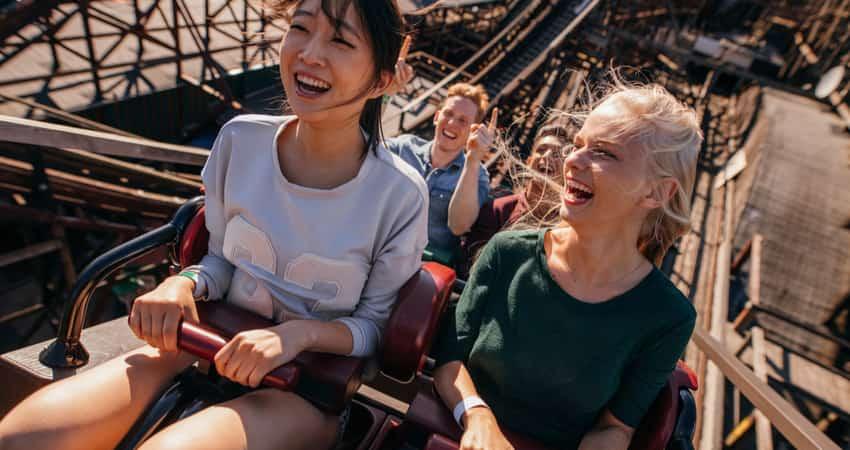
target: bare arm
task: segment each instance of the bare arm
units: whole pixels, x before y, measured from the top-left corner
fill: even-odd
[[[484,170],[481,163],[494,141],[496,123],[498,119],[498,108],[494,108],[489,125],[473,124],[470,128],[470,132],[466,146],[468,151],[459,181],[449,205],[448,218],[448,226],[454,235],[459,236],[469,231],[477,219],[480,208],[478,190],[480,171]]]
[[[513,448],[504,436],[492,411],[486,407],[474,407],[467,411],[461,418],[465,431],[462,437],[460,445],[460,450],[475,449],[481,449],[496,450]],[[459,361],[454,361],[443,365],[434,372],[434,380],[435,388],[445,404],[450,410],[461,401],[466,398],[478,395],[472,379],[465,366]]]
[[[584,436],[579,446],[579,450],[594,450],[599,449],[626,450],[630,443],[635,430],[617,419],[607,408],[602,414],[595,426]]]
[[[474,152],[470,152],[466,158],[458,184],[450,201],[448,213],[448,226],[452,233],[459,236],[467,232],[475,222],[478,216],[479,210],[478,183],[481,166],[481,159]]]

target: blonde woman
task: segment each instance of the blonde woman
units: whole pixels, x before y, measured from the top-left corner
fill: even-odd
[[[626,86],[619,81],[586,118],[572,146],[564,146],[562,202],[559,213],[565,225],[556,228],[498,233],[481,253],[453,317],[443,328],[435,377],[436,390],[464,429],[461,449],[510,449],[501,427],[524,433],[556,448],[627,449],[634,430],[670,374],[692,333],[696,314],[691,304],[656,267],[672,242],[688,228],[689,198],[693,187],[698,151],[702,138],[694,111],[681,103],[660,86]]]

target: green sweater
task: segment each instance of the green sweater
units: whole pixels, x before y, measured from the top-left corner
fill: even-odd
[[[655,269],[628,292],[601,303],[593,304],[580,301],[566,293],[553,279],[548,270],[543,242],[545,230],[503,232],[497,234],[482,251],[453,316],[449,313],[443,325],[437,348],[437,365],[453,361],[464,362],[480,395],[490,406],[501,426],[523,433],[558,448],[576,448],[604,408],[608,407],[618,419],[632,427],[637,426],[675,366],[689,339],[695,323],[696,313],[692,305],[661,272]]]

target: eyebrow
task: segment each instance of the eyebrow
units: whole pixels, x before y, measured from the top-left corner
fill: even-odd
[[[357,29],[345,21],[341,19],[331,18],[329,17],[330,20],[334,22],[339,24],[340,28],[344,29],[353,34],[360,39],[360,35]],[[307,10],[302,9],[298,9],[293,13],[293,17],[306,16],[313,18],[315,17],[315,13]]]
[[[601,138],[591,138],[590,140],[594,142],[595,143],[608,145],[612,146],[616,146],[617,142]],[[576,134],[574,137],[573,142],[574,142],[579,139],[583,141],[587,141],[589,139],[584,136],[580,134]]]

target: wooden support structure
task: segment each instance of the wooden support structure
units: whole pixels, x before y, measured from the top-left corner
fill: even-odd
[[[732,241],[734,237],[733,217],[734,211],[734,198],[735,182],[733,178],[725,182],[725,192],[723,222],[723,237],[717,250],[717,256],[714,276],[713,299],[711,309],[711,335],[721,343],[725,343],[725,326],[728,314],[728,303],[730,280],[730,269],[732,254]],[[725,379],[716,364],[708,364],[706,372],[704,401],[702,406],[703,416],[699,448],[703,450],[721,449],[723,441]],[[737,150],[737,141],[733,138],[729,142],[730,154]],[[735,110],[734,100],[730,109]]]
[[[758,306],[760,302],[761,261],[763,238],[759,233],[752,238],[752,247],[751,266],[749,282],[749,297],[752,304]],[[765,353],[765,336],[764,331],[758,324],[751,329],[753,352],[753,372],[764,384],[768,386],[767,367],[767,361]],[[753,414],[755,420],[756,436],[756,450],[773,450],[772,434],[770,422],[761,411],[756,410]]]
[[[250,113],[240,102],[234,99],[229,99],[227,95],[206,84],[202,83],[198,80],[186,74],[180,75],[180,79],[188,84],[197,87],[207,94],[212,96],[224,103],[226,103],[235,110],[244,113]]]
[[[718,341],[701,328],[697,326],[691,339],[707,356],[732,383],[737,386],[750,402],[771,420],[775,428],[798,450],[840,450],[839,446],[834,443],[792,405],[774,390],[764,384],[755,374],[733,355]]]
[[[144,160],[176,163],[199,166],[203,166],[209,154],[208,150],[199,148],[158,142],[55,124],[51,124],[32,120],[0,115],[0,140],[10,142],[55,147],[60,142],[62,147],[83,149],[100,154],[134,158]]]
[[[141,139],[145,138],[123,130],[106,125],[102,123],[87,119],[72,113],[33,101],[5,94],[0,94],[0,99],[25,105],[31,108],[42,111],[49,116],[72,124],[75,126],[83,127],[88,129]]]
[[[32,245],[24,248],[0,255],[0,268],[4,267],[42,255],[56,251],[61,249],[62,245],[60,241],[56,240],[52,240]]]

